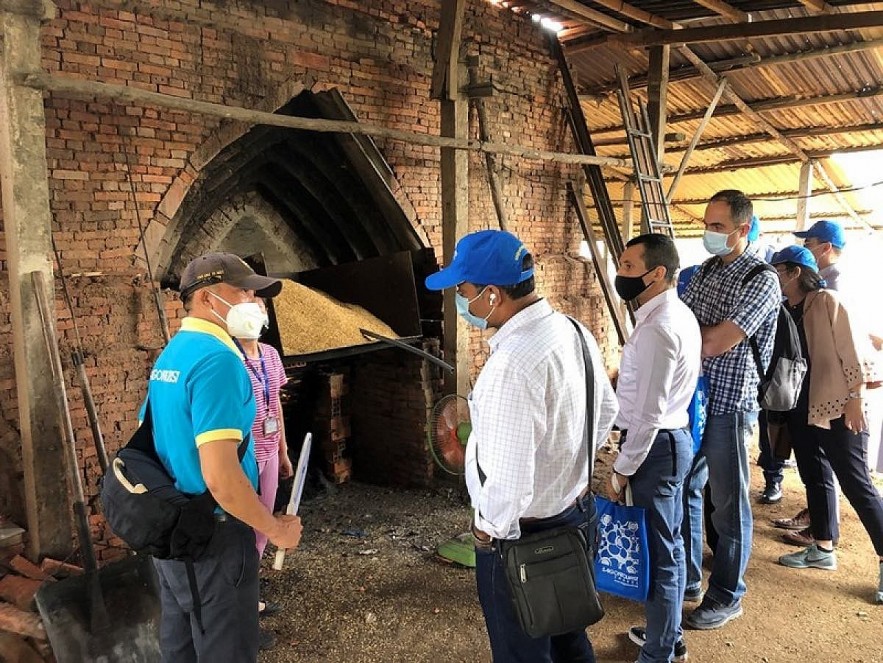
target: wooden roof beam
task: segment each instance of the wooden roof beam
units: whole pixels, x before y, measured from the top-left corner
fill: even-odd
[[[622,21],[616,19],[594,9],[592,9],[575,0],[547,0],[547,3],[578,17],[591,22],[616,33],[629,33],[633,31],[633,27]]]
[[[692,0],[697,4],[710,10],[724,17],[739,23],[744,23],[751,20],[750,16],[746,13],[721,0]]]
[[[874,40],[858,41],[840,45],[781,54],[763,58],[755,53],[735,58],[729,58],[705,63],[714,71],[728,75],[751,68],[773,66],[804,60],[820,58],[872,49],[883,46],[883,38]],[[680,65],[670,70],[669,79],[671,83],[687,81],[701,77],[701,73],[691,65]],[[611,81],[583,91],[586,96],[597,97],[614,93],[618,88],[618,81]],[[647,75],[629,77],[630,88],[634,90],[647,87]],[[569,54],[585,49],[568,45]]]
[[[751,108],[758,113],[785,110],[810,106],[817,106],[883,96],[883,86],[866,90],[798,99],[785,99],[777,98],[758,100],[751,103]],[[668,117],[668,125],[702,119],[705,113],[705,109]],[[729,116],[745,112],[737,103],[718,107],[715,113],[716,117]],[[623,126],[609,126],[593,130],[593,136],[610,133],[623,132]]]
[[[766,37],[870,28],[883,26],[883,11],[866,11],[863,12],[792,18],[667,30],[651,29],[636,31],[626,34],[609,35],[606,39],[607,43],[636,47],[671,44],[685,44],[718,41],[728,41],[758,37]]]
[[[627,18],[660,28],[667,29],[673,29],[678,25],[662,17],[643,10],[619,0],[593,0],[594,3],[607,8]]]
[[[833,7],[823,0],[799,0],[799,2],[811,12],[829,14],[835,11]]]

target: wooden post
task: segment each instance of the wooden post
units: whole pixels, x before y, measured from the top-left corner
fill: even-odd
[[[44,339],[34,286],[29,275],[33,271],[42,272],[47,285],[43,293],[48,301],[54,302],[51,237],[52,225],[47,175],[45,119],[42,93],[20,85],[12,78],[16,73],[41,71],[40,24],[46,18],[47,7],[54,11],[54,7],[37,0],[0,0],[0,162],[2,188],[3,220],[7,253],[14,358],[26,502],[29,555],[34,559],[47,555],[63,559],[70,553],[72,542],[71,517],[65,473],[64,436],[60,427],[61,418],[53,386],[53,372]],[[52,337],[56,334],[55,319],[47,321]]]
[[[665,129],[667,121],[666,111],[670,54],[670,46],[654,46],[649,49],[648,113],[650,121],[650,132],[657,151],[657,161],[662,165],[665,146]]]
[[[635,182],[631,179],[624,183],[623,196],[622,236],[625,244],[633,237],[633,213],[635,186]]]
[[[507,217],[503,200],[502,190],[497,173],[497,162],[494,155],[486,151],[485,156],[486,172],[492,198],[498,221],[499,228],[504,231],[508,229]],[[490,142],[489,122],[483,99],[478,97],[470,99],[475,108],[479,127],[479,137],[482,142]],[[470,87],[478,85],[478,56],[471,56],[469,60],[468,72]]]
[[[801,162],[798,192],[796,219],[797,230],[805,230],[807,226],[807,222],[809,218],[809,196],[811,192],[812,176],[812,161]]]
[[[468,133],[468,99],[459,92],[459,56],[465,0],[442,0],[437,49],[437,59],[433,73],[432,89],[433,97],[439,99],[441,107],[441,136],[465,140]],[[443,256],[445,264],[451,263],[457,241],[468,232],[468,152],[447,147],[441,147],[442,232]],[[454,288],[444,291],[444,359],[456,367],[454,373],[445,375],[445,393],[468,394],[470,373],[469,368],[468,330],[456,310]]]

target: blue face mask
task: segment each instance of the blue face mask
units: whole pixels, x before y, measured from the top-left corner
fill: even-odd
[[[458,292],[455,292],[455,300],[458,313],[467,323],[481,330],[486,330],[488,326],[487,319],[493,311],[493,307],[486,318],[481,318],[473,314],[469,310],[469,305],[480,297],[484,293],[484,288],[477,296],[470,300]]]
[[[703,243],[706,250],[713,255],[718,256],[725,256],[730,254],[735,248],[727,245],[728,240],[731,234],[736,231],[729,233],[720,233],[706,230],[703,236]]]

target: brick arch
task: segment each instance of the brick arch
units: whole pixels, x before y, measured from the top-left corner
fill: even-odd
[[[158,205],[144,232],[144,237],[135,252],[138,261],[143,264],[143,255],[149,255],[155,278],[160,281],[167,275],[172,254],[183,231],[186,219],[180,212],[181,205],[197,180],[203,168],[225,148],[251,130],[253,126],[238,122],[221,124],[193,153],[183,170],[172,182]],[[274,99],[262,102],[257,109],[272,113],[304,90],[312,87],[313,81],[299,77],[289,79],[275,88]]]

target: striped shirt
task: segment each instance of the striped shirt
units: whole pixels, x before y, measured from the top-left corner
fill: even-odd
[[[255,454],[257,462],[264,462],[278,453],[283,423],[278,396],[282,386],[288,382],[281,359],[277,351],[270,345],[259,343],[259,349],[264,361],[269,380],[268,391],[265,387],[261,359],[245,358],[246,369],[249,375],[256,403],[257,410],[252,429],[252,436],[255,442]],[[269,415],[275,417],[278,425],[277,432],[265,436],[264,424]],[[269,393],[269,404],[266,397]]]
[[[732,262],[726,264],[716,256],[705,262],[689,283],[682,297],[684,302],[694,313],[701,327],[712,327],[729,320],[745,333],[746,338],[732,349],[717,356],[704,358],[702,367],[709,384],[709,414],[715,415],[758,410],[757,389],[759,378],[748,338],[756,334],[763,365],[768,366],[771,359],[777,316],[782,296],[777,277],[771,270],[765,270],[743,284],[743,280],[754,267],[764,264],[763,260],[746,250]]]
[[[541,518],[556,515],[569,506],[588,484],[588,451],[585,444],[586,388],[584,363],[580,341],[572,324],[565,316],[554,311],[546,300],[540,300],[514,315],[489,340],[491,354],[479,376],[469,400],[472,428],[466,451],[466,482],[475,512],[475,527],[497,539],[514,539],[520,536],[519,518]],[[592,451],[607,438],[617,412],[616,399],[595,340],[589,332],[582,328],[590,354],[594,376],[594,437]],[[485,475],[484,482],[479,477],[478,466]]]

